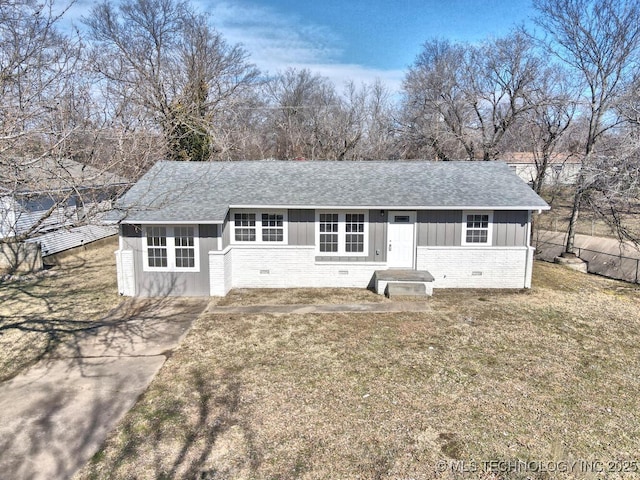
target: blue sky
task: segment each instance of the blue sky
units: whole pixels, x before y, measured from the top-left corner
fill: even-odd
[[[307,68],[327,76],[339,85],[350,79],[358,83],[370,83],[377,77],[384,81],[393,89],[398,89],[407,69],[414,61],[426,39],[437,38],[474,42],[507,33],[513,26],[527,21],[534,14],[529,0],[319,0],[312,1],[304,0],[198,0],[199,7],[212,13],[215,26],[232,43],[242,43],[251,54],[252,61],[262,69],[274,72],[288,67]]]
[[[397,91],[408,68],[414,61],[425,41],[434,38],[476,42],[486,38],[505,34],[514,26],[527,21],[532,15],[531,0],[298,0],[191,0],[200,9],[211,13],[214,25],[230,44],[241,43],[250,55],[250,60],[263,70],[272,73],[289,68],[307,68],[330,78],[340,88],[347,80],[353,80],[356,84],[371,83],[378,77],[392,90]],[[69,13],[69,19],[75,22],[90,10],[91,0],[78,0]]]

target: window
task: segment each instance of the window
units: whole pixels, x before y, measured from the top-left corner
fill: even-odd
[[[319,230],[320,234],[319,243],[320,252],[338,252],[338,214],[319,214]]]
[[[360,213],[361,214],[345,214],[345,230],[346,234],[345,241],[345,251],[349,253],[355,252],[360,253],[364,252],[364,214]]]
[[[480,212],[468,213],[463,214],[463,234],[462,245],[489,245],[491,242],[491,213]]]
[[[256,217],[255,213],[235,213],[234,217],[235,239],[237,241],[256,241]]]
[[[198,226],[145,226],[143,258],[144,264],[144,270],[149,271],[157,270],[176,271],[199,271],[198,259]]]
[[[286,227],[286,212],[282,211],[249,212],[245,211],[232,212],[233,243],[278,243],[285,244],[287,236]]]
[[[346,212],[342,213],[330,212],[317,212],[317,228],[316,241],[318,253],[329,255],[360,256],[368,255],[367,244],[368,212]]]
[[[179,268],[195,268],[195,242],[194,227],[175,227],[175,265]]]
[[[284,214],[268,213],[262,213],[262,242],[283,242],[284,238]]]
[[[148,264],[149,267],[167,267],[167,236],[165,227],[148,227],[146,233]]]

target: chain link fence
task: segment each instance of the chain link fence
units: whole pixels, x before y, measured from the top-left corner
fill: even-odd
[[[593,273],[611,278],[639,284],[640,282],[640,258],[629,257],[621,254],[617,255],[582,247],[576,247],[575,252],[579,258],[587,262],[589,273]],[[536,251],[536,258],[551,262],[564,251],[564,245],[554,240],[538,238],[535,243]]]

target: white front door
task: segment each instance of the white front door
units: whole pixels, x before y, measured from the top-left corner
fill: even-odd
[[[415,242],[415,232],[416,212],[396,211],[388,211],[388,219],[387,266],[390,268],[414,268]]]

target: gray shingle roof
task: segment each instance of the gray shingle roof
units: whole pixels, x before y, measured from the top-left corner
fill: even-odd
[[[337,162],[321,161],[251,161],[204,163],[161,161],[145,174],[117,204],[122,214],[121,219],[128,223],[161,222],[197,222],[218,223],[223,222],[229,207],[350,207],[434,209],[452,208],[489,209],[549,209],[548,205],[503,162],[444,162],[410,161]]]

